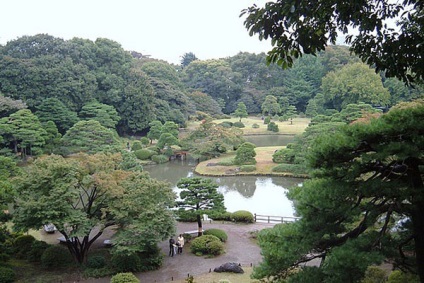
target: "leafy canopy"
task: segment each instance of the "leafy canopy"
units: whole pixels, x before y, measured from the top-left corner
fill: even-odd
[[[276,63],[284,68],[292,66],[295,59],[305,54],[315,54],[326,49],[329,43],[335,44],[340,34],[347,35],[344,42],[351,46],[350,50],[356,54],[365,62],[376,67],[376,71],[385,71],[387,77],[396,77],[406,82],[424,79],[424,57],[419,55],[424,53],[423,39],[424,35],[424,24],[422,20],[424,9],[423,2],[418,0],[408,0],[393,2],[388,0],[374,1],[361,1],[347,2],[343,0],[314,0],[310,1],[284,0],[279,0],[266,3],[262,9],[254,5],[242,11],[241,16],[247,15],[244,24],[251,36],[257,34],[260,40],[265,39],[271,39],[272,50],[268,52],[267,63]],[[388,21],[396,21],[396,28],[392,27]],[[357,30],[357,35],[350,34],[353,29]]]

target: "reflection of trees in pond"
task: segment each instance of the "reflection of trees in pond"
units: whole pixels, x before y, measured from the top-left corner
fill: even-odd
[[[303,183],[304,179],[300,178],[296,178],[280,177],[274,177],[270,179],[272,179],[272,183],[278,186],[285,187],[283,188],[288,189],[292,187],[297,186],[302,183]]]
[[[244,177],[231,177],[217,178],[217,183],[226,191],[237,191],[245,198],[250,198],[254,195],[256,188],[256,177],[246,176],[242,176]]]

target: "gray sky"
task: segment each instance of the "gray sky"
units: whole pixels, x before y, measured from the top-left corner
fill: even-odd
[[[192,52],[200,59],[220,58],[236,55],[239,51],[255,53],[265,52],[271,49],[271,42],[261,42],[256,36],[250,37],[243,25],[243,19],[239,17],[240,11],[255,3],[262,7],[266,0],[121,0],[117,1],[105,0],[5,0],[1,2],[0,23],[0,44],[4,45],[9,41],[25,35],[34,35],[40,33],[44,33],[67,40],[76,37],[94,40],[100,37],[106,38],[119,42],[125,50],[134,50],[171,63],[179,64],[183,53]]]

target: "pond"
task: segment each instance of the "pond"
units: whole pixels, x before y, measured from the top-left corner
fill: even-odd
[[[259,215],[283,216],[288,217],[294,216],[294,212],[291,201],[288,200],[285,193],[289,187],[300,185],[303,180],[298,178],[275,177],[239,176],[230,176],[228,177],[207,177],[213,179],[219,186],[218,191],[224,195],[224,203],[228,212],[233,212],[239,210],[246,210]],[[173,186],[174,191],[178,192],[176,184],[181,178],[193,176],[193,171],[196,165],[195,161],[190,159],[186,161],[175,160],[167,163],[153,166],[144,166],[145,171],[149,172],[152,177],[159,180],[170,182]]]

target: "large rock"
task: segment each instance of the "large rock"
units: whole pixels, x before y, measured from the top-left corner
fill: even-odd
[[[214,272],[225,272],[240,273],[244,273],[244,271],[238,263],[226,263],[222,265],[221,266],[214,269]]]

